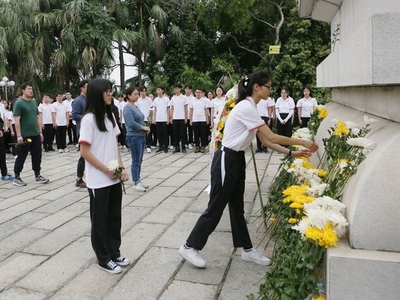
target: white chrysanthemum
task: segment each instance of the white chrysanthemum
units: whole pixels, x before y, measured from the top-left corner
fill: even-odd
[[[374,149],[376,145],[376,142],[366,138],[349,138],[346,143],[352,146],[364,148],[364,150],[370,151]]]
[[[301,128],[297,130],[296,131],[293,135],[293,138],[296,138],[310,140],[312,139],[312,135],[310,130],[307,128]]]
[[[293,226],[291,228],[295,230],[299,231],[303,238],[305,238],[305,233],[306,229],[310,226],[310,220],[307,218],[303,218],[300,222]]]
[[[114,170],[118,168],[119,166],[118,160],[114,160],[110,161],[108,168],[111,170]]]
[[[345,124],[347,128],[351,129],[356,128],[360,128],[360,125],[354,122],[350,121],[345,121]]]
[[[305,212],[305,214],[309,219],[311,225],[320,229],[323,229],[328,221],[330,220],[329,216],[331,212],[322,209],[320,208],[308,208]]]
[[[226,99],[229,99],[229,96],[232,94],[234,98],[234,99],[238,99],[238,85],[236,85],[232,87],[226,94]]]
[[[327,186],[327,184],[325,183],[317,183],[314,179],[312,182],[311,180],[311,185],[308,189],[306,193],[310,196],[317,197],[321,196],[325,190]]]
[[[334,125],[336,127],[339,120],[337,119],[332,119],[332,122]]]
[[[364,116],[364,120],[365,124],[370,125],[378,122],[378,120],[376,119],[370,118],[369,116],[365,115]]]
[[[321,196],[323,197],[319,197],[314,201],[310,203],[305,204],[304,207],[306,210],[318,207],[325,210],[331,210],[339,212],[343,212],[346,207],[343,203],[328,196]]]

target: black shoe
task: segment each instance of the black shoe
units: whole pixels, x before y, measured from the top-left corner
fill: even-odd
[[[68,142],[67,146],[68,145],[73,145],[73,142]]]
[[[48,151],[52,151],[51,152],[56,150],[52,148],[48,148]]]
[[[262,149],[257,148],[255,152],[256,153],[261,153],[262,151]]]
[[[47,149],[43,150],[46,152],[49,152],[49,150]]]
[[[199,153],[200,151],[200,147],[196,147],[194,151],[194,153]]]
[[[200,151],[201,153],[205,153],[205,148],[203,147],[201,147]]]
[[[265,153],[269,153],[268,149],[266,148],[264,148],[263,151]]]
[[[186,149],[182,149],[182,153],[187,153],[187,150]]]
[[[166,153],[168,153],[168,148],[165,148],[164,151]]]
[[[173,153],[177,153],[180,152],[180,149],[175,148],[173,151]]]
[[[163,151],[163,149],[159,149],[155,152],[158,153]]]

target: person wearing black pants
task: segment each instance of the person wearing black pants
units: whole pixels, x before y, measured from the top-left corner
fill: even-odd
[[[196,267],[203,268],[207,265],[205,261],[197,252],[203,249],[210,235],[215,229],[228,203],[234,247],[243,247],[241,258],[246,261],[250,261],[262,265],[271,265],[271,260],[261,254],[258,250],[253,248],[250,236],[248,231],[244,214],[245,169],[246,163],[244,151],[248,148],[257,133],[263,144],[276,151],[296,157],[303,155],[310,156],[311,152],[307,150],[292,151],[277,144],[299,144],[314,151],[319,147],[313,142],[297,139],[293,139],[276,135],[269,129],[259,115],[256,105],[262,99],[267,99],[270,93],[271,85],[270,75],[261,71],[252,74],[239,82],[238,89],[239,95],[236,106],[232,109],[225,125],[221,148],[214,155],[211,168],[211,180],[210,199],[207,208],[200,217],[183,245],[179,248],[178,253]]]
[[[277,130],[278,134],[288,137],[292,137],[292,117],[294,113],[295,106],[294,101],[289,95],[290,89],[284,86],[281,91],[281,97],[277,100],[275,105],[277,122]]]
[[[157,132],[158,137],[159,149],[155,152],[159,152],[164,151],[166,154],[168,151],[168,129],[167,122],[157,122],[159,121],[156,122]]]
[[[197,153],[199,152],[203,153],[205,152],[205,148],[207,145],[207,141],[208,135],[207,137],[208,131],[208,127],[206,122],[192,122],[192,124],[194,135],[194,141],[195,147],[196,147],[194,152]]]
[[[159,143],[159,148],[155,153],[163,151],[166,153],[168,152],[168,145],[169,135],[168,126],[170,123],[170,105],[171,107],[170,99],[164,94],[165,88],[160,85],[156,87],[157,96],[154,100],[153,104],[154,108],[154,119],[156,123],[157,127],[157,131]]]
[[[4,180],[14,180],[14,177],[8,173],[6,162],[5,144],[5,140],[4,133],[2,128],[4,128],[4,123],[2,118],[0,118],[0,159],[1,179]]]

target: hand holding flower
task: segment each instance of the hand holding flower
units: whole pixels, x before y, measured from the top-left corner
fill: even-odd
[[[306,140],[304,140],[303,145],[304,147],[308,149],[312,152],[316,152],[314,151],[318,150],[318,146],[315,142]]]
[[[311,157],[312,153],[310,150],[306,149],[301,149],[303,150],[299,150],[293,151],[291,152],[291,156],[296,158],[301,157]]]

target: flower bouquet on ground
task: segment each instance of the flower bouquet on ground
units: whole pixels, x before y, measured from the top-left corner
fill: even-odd
[[[114,171],[114,175],[120,180],[123,190],[124,194],[126,194],[126,191],[124,183],[121,179],[122,173],[122,172],[124,169],[124,168],[119,166],[119,164],[118,160],[111,160],[108,167],[109,170],[113,170]]]

